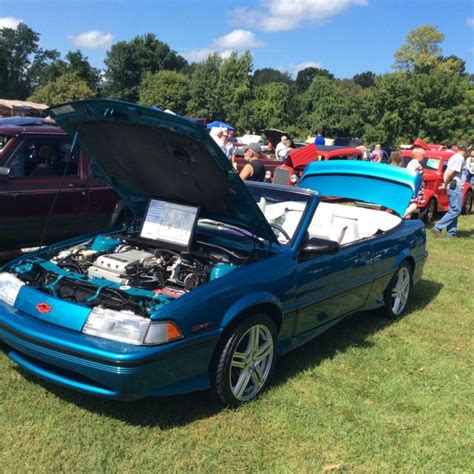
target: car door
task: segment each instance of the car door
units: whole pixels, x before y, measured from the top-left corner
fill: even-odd
[[[297,292],[296,296],[297,316],[295,335],[299,335],[328,323],[337,318],[360,308],[364,306],[372,284],[373,276],[373,262],[370,242],[362,240],[341,246],[339,251],[335,254],[317,255],[307,259],[299,259],[297,263]]]
[[[66,136],[36,136],[32,134],[24,136],[5,164],[10,170],[10,176],[0,184],[1,209],[0,218],[1,241],[0,248],[16,248],[40,244],[45,233],[44,243],[54,241],[84,232],[83,220],[87,201],[87,189],[79,165],[79,152],[69,154],[70,142]]]

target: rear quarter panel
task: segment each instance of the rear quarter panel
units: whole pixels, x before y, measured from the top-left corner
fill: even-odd
[[[426,233],[424,225],[422,221],[418,220],[404,220],[395,228],[381,235],[373,237],[372,245],[374,264],[374,282],[367,301],[368,308],[380,306],[382,302],[383,294],[389,283],[392,277],[403,261],[407,260],[412,265],[413,273],[413,283],[416,284],[421,278],[424,264],[427,258],[426,241]]]

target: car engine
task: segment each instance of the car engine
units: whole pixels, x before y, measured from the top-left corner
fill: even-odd
[[[69,301],[94,306],[99,305],[113,309],[127,309],[143,315],[149,314],[164,304],[183,295],[201,285],[224,275],[236,269],[247,261],[248,255],[238,253],[216,245],[209,246],[205,244],[190,251],[178,251],[150,246],[133,237],[125,236],[106,236],[102,235],[81,244],[64,249],[48,258],[31,257],[15,269],[18,276],[28,284],[42,291]]]

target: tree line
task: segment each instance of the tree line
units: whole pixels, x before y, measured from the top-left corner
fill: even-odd
[[[253,70],[253,57],[248,51],[240,55],[234,52],[224,59],[216,52],[200,63],[190,63],[151,33],[113,44],[106,54],[104,71],[94,68],[80,51],[70,51],[62,59],[59,51],[42,49],[39,45],[40,35],[22,23],[16,29],[0,28],[0,97],[41,102],[51,105],[71,100],[99,97],[107,97],[156,106],[179,114],[229,122],[241,129],[279,128],[303,138],[320,128],[329,136],[361,137],[368,144],[379,142],[389,145],[409,142],[418,136],[435,143],[453,143],[462,138],[474,142],[474,97],[473,76],[466,73],[464,61],[456,56],[444,57],[441,45],[445,36],[432,25],[421,26],[411,31],[394,55],[393,71],[378,75],[370,71],[362,72],[349,79],[338,79],[326,69],[311,67],[300,70],[294,80],[288,73],[271,68]]]

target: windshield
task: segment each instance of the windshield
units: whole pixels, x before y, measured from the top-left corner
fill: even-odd
[[[267,186],[254,183],[246,183],[247,187],[266,219],[272,229],[280,244],[285,245],[289,245],[296,234],[310,200],[310,196],[301,192],[292,192],[279,189],[275,186]],[[244,229],[205,218],[200,218],[198,222],[198,227],[205,227],[211,225],[219,227],[227,230],[231,229],[230,234],[241,235],[251,238],[256,238],[250,229]]]
[[[303,193],[288,191],[274,187],[258,185],[248,183],[247,186],[254,199],[267,220],[280,243],[284,245],[288,245],[296,234],[311,197]]]
[[[438,170],[439,164],[439,158],[425,158],[421,163],[423,168],[425,169]],[[403,160],[403,167],[406,167],[408,164],[412,159],[411,157],[404,157]]]

